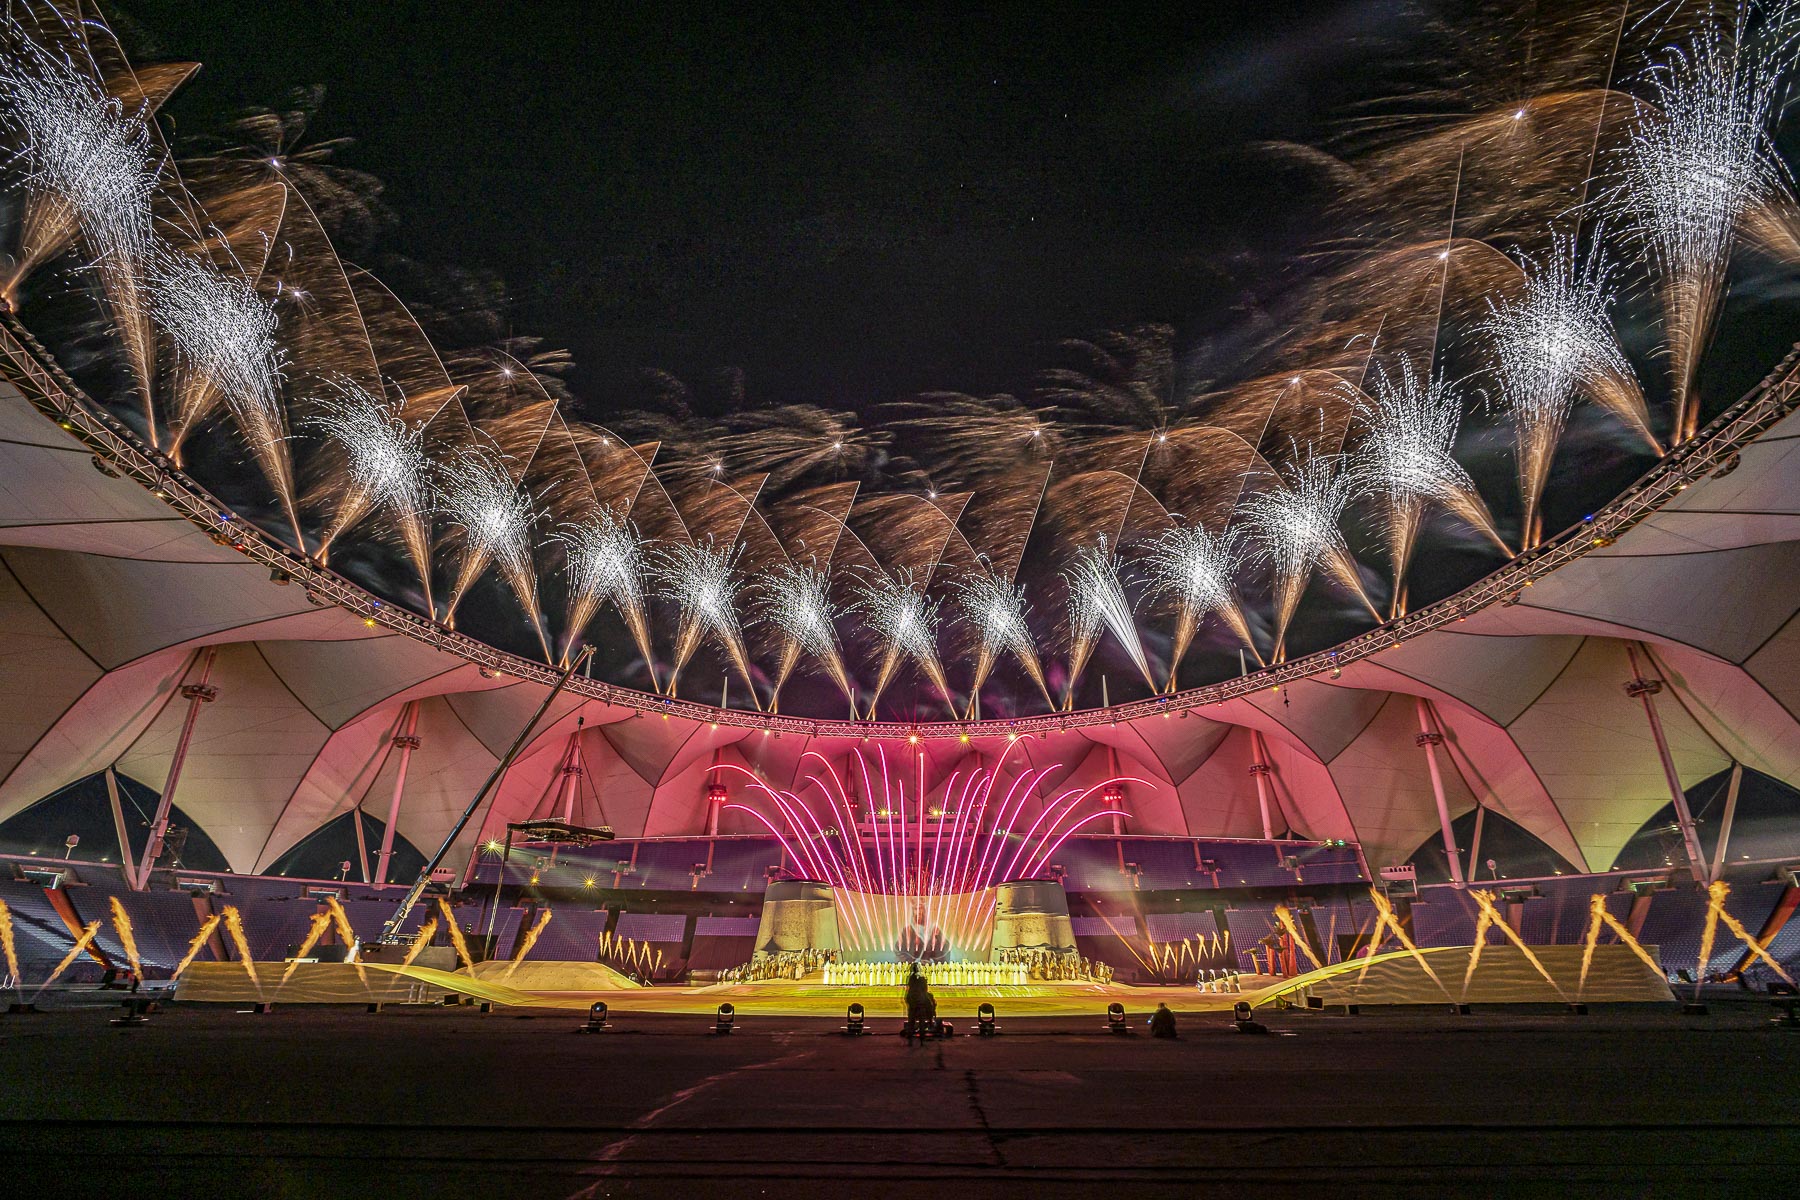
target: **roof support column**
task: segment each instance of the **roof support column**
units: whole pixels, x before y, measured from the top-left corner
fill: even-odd
[[[1742,764],[1734,760],[1727,790],[1726,800],[1721,822],[1719,835],[1713,856],[1709,878],[1714,881],[1721,879],[1729,840],[1732,830],[1741,786],[1743,770]]]
[[[140,890],[131,861],[132,853],[129,835],[123,814],[120,787],[115,769],[110,763],[103,774],[118,845],[120,863],[128,886],[135,890]]]
[[[562,820],[565,825],[573,824],[574,807],[580,780],[584,774],[579,745],[579,739],[586,720],[584,716],[579,718],[576,730],[572,733],[564,762],[561,768],[562,784]]]
[[[1263,836],[1264,840],[1274,841],[1274,833],[1272,823],[1269,777],[1273,770],[1269,763],[1265,745],[1259,731],[1253,729],[1249,730],[1252,746],[1252,763],[1248,771],[1254,779],[1258,796]]]
[[[392,740],[392,746],[400,751],[395,781],[380,846],[374,883],[378,888],[386,885],[393,851],[393,843],[412,752],[420,746],[421,740],[416,734],[418,711],[417,701],[409,701],[405,706],[400,724],[401,730]]]
[[[1424,697],[1416,697],[1416,704],[1421,731],[1414,743],[1425,750],[1433,794],[1440,821],[1443,842],[1453,886],[1458,889],[1464,888],[1466,884],[1447,803],[1437,751],[1444,739],[1437,727],[1429,702]]]
[[[209,646],[200,652],[199,661],[200,669],[198,683],[181,685],[178,694],[189,702],[164,786],[161,792],[145,849],[133,881],[134,888],[141,890],[147,885],[151,868],[161,852],[174,796],[191,741],[194,726],[201,706],[216,699],[219,689],[208,685],[216,654],[216,647]]]
[[[1694,879],[1703,884],[1708,882],[1708,868],[1690,809],[1653,699],[1664,687],[1662,679],[1643,679],[1636,647],[1627,642],[1626,647],[1632,667],[1633,679],[1624,685],[1627,695],[1641,700],[1651,728]]]

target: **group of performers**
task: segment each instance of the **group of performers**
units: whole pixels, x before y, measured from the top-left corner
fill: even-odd
[[[906,962],[843,963],[827,962],[824,967],[824,982],[829,985],[851,985],[895,986],[907,982],[915,967],[928,983],[941,986],[972,986],[1021,985],[1029,982],[1028,970],[1024,965],[987,962],[936,962],[921,964]]]

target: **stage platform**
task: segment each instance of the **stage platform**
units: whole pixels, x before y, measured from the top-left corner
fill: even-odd
[[[1336,964],[1289,979],[1243,975],[1238,992],[1205,992],[1191,985],[1166,987],[1049,981],[1018,985],[933,987],[940,1016],[971,1020],[980,1004],[990,1001],[1008,1017],[1061,1017],[1099,1013],[1116,1000],[1132,1013],[1147,1012],[1160,1003],[1184,1013],[1228,1011],[1241,1000],[1260,1008],[1279,1003],[1419,1006],[1449,1004],[1665,1003],[1673,999],[1667,981],[1623,946],[1596,946],[1584,986],[1581,981],[1581,947],[1534,947],[1548,981],[1515,946],[1487,946],[1473,974],[1467,973],[1471,947],[1431,948],[1417,958],[1402,951]],[[514,1008],[582,1010],[603,1000],[611,1011],[708,1015],[727,1002],[745,1016],[841,1017],[850,1003],[860,1003],[872,1019],[903,1015],[903,987],[825,984],[820,980],[774,980],[697,986],[641,987],[599,963],[543,962],[478,964],[474,973],[376,964],[300,964],[284,982],[285,963],[258,963],[259,987],[239,963],[195,963],[176,992],[181,1001],[248,1004],[442,1003],[449,995]]]

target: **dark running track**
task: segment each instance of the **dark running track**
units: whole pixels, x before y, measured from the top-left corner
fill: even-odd
[[[605,1036],[575,1036],[570,1015],[517,1017],[458,1011],[281,1010],[261,1017],[194,1007],[163,1012],[142,1029],[111,1029],[104,1009],[0,1017],[0,1192],[21,1197],[359,1197],[506,1200],[515,1197],[1032,1197],[1557,1196],[1777,1195],[1790,1191],[1800,1140],[1795,1108],[1800,1032],[1770,1027],[1766,1006],[1726,1001],[1702,1019],[1662,1010],[1599,1010],[1585,1018],[1540,1011],[1271,1016],[1292,1037],[1242,1038],[1216,1020],[1185,1019],[1180,1043],[1110,1037],[1092,1022],[1006,1022],[1000,1038],[909,1047],[878,1021],[879,1036],[850,1040],[820,1021],[748,1022],[731,1038],[709,1036],[707,1019],[619,1015]]]

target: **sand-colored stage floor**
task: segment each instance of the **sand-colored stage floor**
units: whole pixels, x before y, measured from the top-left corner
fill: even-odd
[[[1469,947],[1432,948],[1418,958],[1402,951],[1330,966],[1289,979],[1243,976],[1240,992],[1205,992],[1191,986],[1149,987],[1060,982],[932,988],[942,1017],[970,1019],[985,1001],[1009,1017],[1099,1015],[1115,1000],[1137,1014],[1164,1003],[1177,1012],[1223,1012],[1242,999],[1259,1008],[1280,1002],[1385,1005],[1669,1002],[1667,981],[1623,946],[1597,946],[1583,981],[1580,946],[1536,947],[1537,966],[1512,946],[1487,946],[1471,974]],[[196,963],[182,980],[176,998],[194,1002],[303,1004],[438,1003],[453,995],[504,1007],[581,1010],[603,1000],[610,1011],[710,1015],[727,1001],[744,1016],[841,1017],[853,1001],[874,1018],[903,1016],[903,989],[898,987],[829,985],[813,980],[779,980],[687,987],[640,987],[597,962],[479,963],[473,972],[372,964],[298,964],[284,980],[285,963],[258,963],[256,985],[240,963]]]

